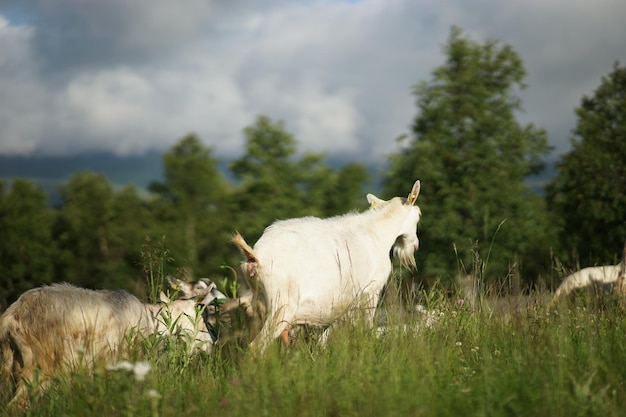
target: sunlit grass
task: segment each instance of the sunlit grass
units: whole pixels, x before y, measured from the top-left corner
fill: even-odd
[[[440,300],[437,306],[441,313],[432,328],[424,328],[420,314],[387,317],[388,329],[382,337],[363,325],[342,324],[333,331],[326,346],[300,341],[287,348],[278,344],[261,356],[252,354],[245,349],[225,349],[187,359],[183,348],[170,345],[163,351],[146,341],[139,343],[131,353],[130,362],[147,361],[152,367],[141,382],[130,371],[109,371],[100,364],[93,373],[83,372],[60,376],[51,389],[27,411],[27,415],[40,416],[201,416],[208,415],[231,416],[463,416],[470,415],[501,416],[530,415],[535,416],[622,415],[626,405],[626,346],[624,339],[626,328],[622,311],[610,299],[600,305],[583,302],[565,303],[549,313],[541,304],[512,310],[505,305],[497,307],[483,299],[484,308]],[[402,332],[402,325],[409,323],[409,329],[422,323],[419,331]]]
[[[128,361],[116,367],[103,362],[90,369],[60,374],[41,398],[35,399],[24,415],[39,416],[149,416],[153,417],[218,416],[524,416],[621,416],[626,406],[626,324],[623,310],[613,296],[595,297],[573,297],[548,310],[549,293],[540,293],[502,298],[479,296],[474,302],[458,297],[449,297],[446,289],[436,288],[410,297],[426,305],[428,312],[399,307],[400,301],[392,301],[385,307],[386,329],[380,333],[358,320],[354,323],[341,323],[333,329],[326,346],[299,337],[289,348],[277,343],[263,354],[252,353],[238,340],[211,352],[192,355],[183,341],[152,336],[133,341],[120,359]],[[163,252],[158,249],[148,260],[148,289],[155,295],[163,282]],[[7,394],[0,392],[0,415],[20,415],[24,413],[5,408]],[[232,295],[238,289],[225,278],[221,285]],[[483,288],[482,294],[497,294],[500,289]]]

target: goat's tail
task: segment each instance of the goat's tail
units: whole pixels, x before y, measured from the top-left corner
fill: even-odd
[[[245,256],[246,260],[242,265],[242,269],[247,282],[253,288],[257,288],[256,281],[257,270],[259,262],[253,250],[245,241],[239,232],[237,232],[232,239],[232,241],[239,249],[244,256]]]

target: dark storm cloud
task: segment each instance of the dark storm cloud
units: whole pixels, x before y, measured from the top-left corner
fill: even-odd
[[[454,24],[476,40],[497,39],[512,46],[520,54],[528,70],[528,89],[521,94],[526,112],[519,119],[548,129],[551,143],[561,152],[568,148],[569,134],[575,123],[573,110],[584,94],[592,94],[615,60],[624,60],[626,2],[612,0],[575,4],[565,1],[509,1],[485,0],[476,2],[420,0],[306,1],[215,1],[123,0],[93,1],[75,0],[23,1],[0,4],[0,154],[61,153],[102,150],[125,154],[164,149],[189,132],[195,132],[220,155],[232,156],[242,152],[243,136],[241,131],[261,113],[284,121],[287,128],[299,140],[301,149],[353,156],[362,160],[379,160],[397,148],[394,138],[408,130],[417,111],[410,87],[423,80],[428,80],[433,69],[444,62],[441,48]]]

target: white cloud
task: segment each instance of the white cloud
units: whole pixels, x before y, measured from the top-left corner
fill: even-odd
[[[626,14],[626,2],[619,0],[602,0],[595,2],[572,2],[565,0],[516,0],[493,3],[489,14],[473,13],[473,25],[484,28],[482,33],[512,45],[521,56],[528,71],[528,89],[521,94],[526,113],[521,119],[547,129],[551,141],[559,154],[569,149],[570,134],[576,123],[574,108],[579,105],[583,95],[591,95],[599,85],[601,77],[611,72],[613,62],[620,60],[626,62],[626,49],[623,44],[626,37],[626,27],[623,23],[623,18]],[[478,10],[484,10],[491,1],[485,1],[486,5]]]
[[[42,106],[47,103],[47,95],[45,87],[39,82],[36,74],[37,64],[30,47],[30,43],[34,34],[34,28],[28,25],[12,26],[4,16],[0,15],[0,153],[19,153],[35,151],[40,143],[43,132],[43,123]]]
[[[616,0],[571,3],[564,0],[497,1],[371,0],[348,2],[324,0],[303,2],[238,0],[231,2],[144,0],[132,2],[116,0],[94,4],[76,0],[43,1],[26,0],[12,7],[21,9],[20,20],[0,7],[0,154],[69,153],[92,150],[109,150],[123,155],[165,149],[186,133],[195,132],[221,156],[234,156],[243,152],[243,131],[260,113],[281,121],[306,150],[348,154],[363,160],[379,159],[396,149],[395,137],[407,131],[417,111],[410,90],[419,80],[428,80],[433,69],[445,61],[440,49],[454,23],[479,40],[497,38],[518,50],[529,71],[529,89],[521,94],[526,112],[521,119],[546,128],[559,151],[567,150],[569,134],[575,123],[573,108],[578,105],[583,94],[591,94],[616,59],[624,61],[626,1]]]

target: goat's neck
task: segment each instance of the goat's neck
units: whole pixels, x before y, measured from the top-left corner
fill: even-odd
[[[371,217],[368,219],[369,231],[377,237],[377,238],[383,245],[391,247],[396,240],[398,236],[402,234],[403,227],[406,220],[406,214],[401,206],[393,205],[368,213]]]
[[[164,311],[167,311],[167,306],[163,303],[156,304],[144,304],[145,317],[144,319],[145,323],[144,323],[146,327],[156,330],[158,327],[158,321]]]

